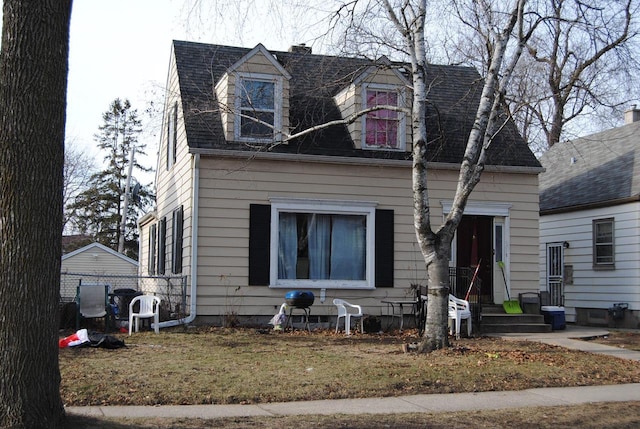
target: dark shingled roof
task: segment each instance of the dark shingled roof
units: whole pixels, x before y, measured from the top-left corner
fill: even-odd
[[[256,151],[255,147],[236,142],[225,142],[220,115],[216,110],[214,86],[230,67],[252,49],[179,41],[173,41],[183,105],[188,143],[191,148]],[[366,69],[374,64],[370,60],[319,55],[302,52],[270,52],[291,76],[290,85],[290,125],[297,131],[332,120],[341,119],[340,112],[332,97],[346,87]],[[479,100],[482,81],[475,69],[466,67],[428,65],[427,80],[431,89],[428,98],[428,129],[429,161],[460,164]],[[412,155],[407,152],[367,150],[356,149],[345,126],[333,126],[284,144],[268,148],[271,152],[386,159],[409,159]],[[518,133],[513,123],[509,122],[489,150],[489,165],[540,167],[539,163]]]
[[[557,143],[541,157],[541,161],[546,171],[540,175],[540,212],[554,210],[569,210],[577,207],[587,207],[591,205],[614,204],[640,195],[640,159],[636,156],[640,147],[640,121],[571,141]]]

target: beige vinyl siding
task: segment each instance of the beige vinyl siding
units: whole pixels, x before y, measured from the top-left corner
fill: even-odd
[[[400,167],[347,165],[278,161],[217,159],[202,156],[200,167],[200,201],[198,273],[198,316],[215,316],[230,314],[265,316],[272,315],[284,300],[286,289],[248,286],[249,204],[268,204],[272,197],[300,198],[317,200],[376,201],[379,209],[393,209],[395,231],[394,288],[378,288],[374,290],[344,290],[326,289],[326,302],[320,303],[320,290],[314,290],[316,301],[312,308],[312,315],[334,314],[335,310],[331,300],[336,297],[354,300],[363,305],[369,314],[379,315],[387,313],[380,300],[386,298],[411,298],[410,284],[425,279],[424,263],[416,243],[413,221],[411,183],[411,172],[409,164]],[[537,236],[537,175],[490,173],[491,181],[478,184],[478,192],[485,200],[512,204],[511,216],[512,262],[515,267],[513,288],[535,290],[537,286],[537,246],[529,241],[531,234]],[[442,220],[441,199],[452,199],[457,181],[457,171],[432,170],[430,185],[434,229]],[[476,200],[475,191],[471,199]]]
[[[226,141],[234,141],[234,119],[233,108],[235,88],[234,82],[228,74],[225,74],[218,82],[215,87],[216,96],[219,101],[221,121]]]
[[[110,275],[136,275],[138,268],[137,264],[129,262],[117,256],[98,248],[91,248],[62,261],[61,268],[61,272],[66,273],[80,273]]]
[[[166,218],[165,261],[165,275],[171,275],[172,242],[173,230],[173,211],[182,205],[184,209],[182,275],[189,275],[191,251],[190,247],[191,243],[192,207],[193,156],[188,151],[184,121],[185,113],[182,108],[182,102],[179,96],[175,59],[172,54],[167,83],[168,89],[165,104],[165,111],[160,140],[158,168],[156,174],[156,219],[141,226],[141,235],[140,239],[141,249],[139,272],[143,275],[148,275],[149,229],[152,224],[158,225],[161,218]],[[168,141],[167,130],[167,124],[170,108],[176,101],[178,106],[176,162],[167,170],[166,158]],[[156,239],[157,244],[161,241]]]

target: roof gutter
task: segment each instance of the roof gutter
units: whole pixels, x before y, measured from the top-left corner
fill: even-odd
[[[189,315],[185,318],[160,322],[158,328],[163,328],[190,324],[196,319],[197,287],[197,268],[198,250],[199,200],[199,173],[200,155],[195,153],[193,157],[192,196],[192,209],[191,220],[192,224],[191,245],[190,283],[190,308]]]
[[[253,151],[249,152],[240,150],[214,149],[208,148],[199,148],[189,147],[190,153],[205,156],[214,156],[217,158],[229,158],[273,160],[330,164],[353,165],[383,166],[396,167],[411,167],[412,163],[411,159],[402,160],[396,159],[368,158],[341,156],[317,155]],[[485,165],[484,172],[505,173],[538,174],[545,170],[541,167],[513,166]],[[452,170],[456,171],[460,169],[460,164],[452,163],[432,162],[428,162],[427,168],[437,170]]]
[[[567,213],[591,209],[595,209],[600,208],[626,204],[640,201],[640,195],[634,195],[634,196],[623,198],[583,204],[540,210],[539,214],[542,216]]]

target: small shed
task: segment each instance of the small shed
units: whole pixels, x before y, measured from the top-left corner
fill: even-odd
[[[60,286],[61,300],[64,302],[72,301],[75,296],[76,287],[78,283],[77,276],[70,276],[69,273],[78,274],[78,273],[92,275],[93,278],[117,276],[129,277],[136,276],[138,269],[138,262],[118,252],[99,243],[92,243],[62,256],[61,267],[61,282]]]

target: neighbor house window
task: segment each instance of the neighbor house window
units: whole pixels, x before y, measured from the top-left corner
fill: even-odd
[[[370,112],[366,114],[363,120],[364,135],[363,140],[363,147],[367,148],[396,150],[402,148],[402,137],[404,129],[403,113],[394,110],[382,109]],[[401,96],[399,92],[392,88],[384,87],[380,88],[372,86],[366,86],[363,91],[366,109],[378,106],[401,106],[400,100]]]
[[[272,204],[271,241],[271,285],[286,287],[373,288],[375,209],[373,203],[363,203],[343,206],[333,202],[294,202],[283,201]]]
[[[595,269],[611,269],[615,268],[614,230],[614,218],[608,218],[606,219],[601,219],[593,220],[593,265]]]
[[[282,103],[282,82],[281,78],[265,75],[253,75],[247,76],[239,75],[236,85],[236,110],[235,133],[240,140],[259,141],[273,140],[275,135],[280,134]]]

